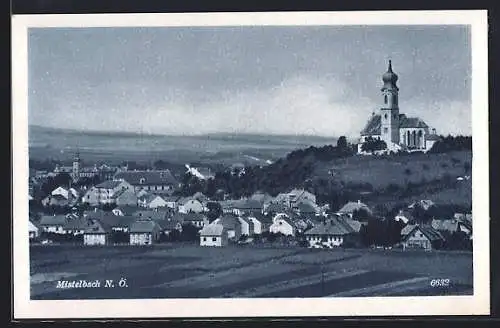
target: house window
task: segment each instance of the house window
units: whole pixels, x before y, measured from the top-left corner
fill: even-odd
[[[215,238],[214,236],[212,239],[213,242],[216,242],[217,240],[216,236]]]
[[[384,95],[384,104],[387,104],[388,100],[387,95]]]
[[[144,184],[145,182],[145,178],[141,178],[139,182],[140,184]]]
[[[206,241],[206,237],[203,237],[203,241]]]

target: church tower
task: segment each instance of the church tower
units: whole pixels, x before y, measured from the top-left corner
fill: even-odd
[[[383,100],[383,105],[380,110],[381,118],[381,139],[385,141],[390,148],[390,143],[399,144],[399,118],[398,95],[399,89],[396,84],[398,77],[392,70],[392,64],[390,59],[389,61],[388,71],[382,75],[382,79],[384,83],[383,87],[381,89]]]
[[[80,175],[81,162],[80,159],[79,152],[77,151],[74,158],[72,168],[72,175],[73,181],[77,181],[79,179]]]

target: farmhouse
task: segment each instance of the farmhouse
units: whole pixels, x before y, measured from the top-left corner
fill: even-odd
[[[200,246],[214,246],[219,247],[228,245],[228,234],[226,230],[222,224],[216,224],[212,223],[205,226],[200,232]]]
[[[84,245],[107,245],[110,241],[110,236],[112,231],[111,227],[107,225],[99,220],[91,219],[89,226],[84,233]]]
[[[84,234],[87,229],[91,226],[91,221],[86,218],[77,218],[68,220],[67,221],[63,228],[66,234],[70,234],[77,235]]]
[[[139,219],[132,224],[130,228],[130,245],[150,245],[158,242],[162,229],[157,222],[150,219]]]
[[[440,248],[443,244],[445,240],[441,234],[430,225],[409,225],[401,230],[403,249],[409,248],[430,250]]]
[[[273,222],[272,217],[263,215],[264,214],[258,213],[254,213],[246,215],[243,218],[247,220],[252,222],[253,226],[253,234],[261,234],[265,231],[269,231],[269,229]]]
[[[69,206],[72,204],[71,200],[59,194],[55,194],[57,195],[49,195],[41,201],[42,205],[45,206]]]
[[[469,236],[472,234],[472,225],[468,221],[464,220],[458,220],[454,218],[453,219],[443,220],[433,219],[431,225],[434,229],[442,233],[449,233],[451,234],[457,232],[462,232]]]
[[[329,219],[324,221],[324,223],[320,224],[305,232],[306,239],[309,243],[309,247],[326,247],[328,248],[337,247],[347,243],[351,244],[356,244],[359,240],[359,233],[361,226],[360,222],[339,216],[334,216]]]
[[[114,180],[121,180],[127,182],[134,187],[134,192],[137,192],[142,189],[152,192],[157,193],[166,194],[170,195],[178,187],[178,183],[169,170],[157,170],[153,171],[129,171],[119,172],[114,176]]]
[[[303,189],[294,189],[287,193],[281,193],[277,195],[274,201],[275,203],[279,203],[284,205],[290,208],[292,208],[297,204],[303,201],[307,200],[315,204],[316,202],[316,196],[309,192]]]
[[[244,200],[239,200],[234,202],[232,205],[233,213],[237,215],[242,215],[246,213],[260,213],[263,211],[263,207],[261,202],[255,200],[247,199],[242,199]]]
[[[167,196],[162,198],[166,201],[166,207],[171,209],[176,210],[178,209],[178,203],[177,203],[180,198],[179,196]]]
[[[64,215],[52,215],[54,216],[43,215],[40,220],[39,226],[41,227],[44,232],[47,232],[63,234],[65,233],[64,228],[66,224],[68,218]]]

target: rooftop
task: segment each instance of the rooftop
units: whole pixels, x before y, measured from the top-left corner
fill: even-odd
[[[115,180],[123,179],[132,185],[174,185],[178,183],[169,170],[163,170],[161,171],[128,171],[120,172],[115,175]]]

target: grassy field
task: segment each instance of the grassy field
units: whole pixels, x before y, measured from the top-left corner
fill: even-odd
[[[431,252],[404,252],[393,250],[316,250],[300,248],[247,248],[243,247],[203,248],[196,245],[161,245],[150,247],[129,247],[31,246],[31,299],[115,299],[170,298],[277,297],[312,297],[418,295],[472,294],[472,253]],[[101,288],[56,289],[57,280],[81,280],[89,281],[100,280]],[[447,278],[452,282],[448,288],[432,288],[429,281],[436,278]],[[104,288],[105,280],[113,280],[115,288]],[[124,277],[128,287],[119,288],[118,281]]]
[[[359,190],[373,191],[373,195],[366,193],[365,202],[374,204],[381,203],[388,204],[396,200],[409,202],[421,199],[432,199],[435,203],[452,204],[458,204],[466,206],[470,206],[472,202],[472,191],[471,180],[456,181],[456,177],[471,175],[470,171],[466,173],[465,167],[470,166],[472,162],[472,151],[457,151],[440,154],[413,154],[409,156],[374,157],[370,156],[356,156],[337,160],[327,163],[317,163],[314,175],[325,178],[333,179],[342,183],[347,187],[359,186]],[[396,192],[379,194],[390,185],[397,186],[401,189],[407,189],[409,183],[414,184],[412,192],[403,196]],[[450,183],[445,184],[436,181],[445,177],[449,177]]]

